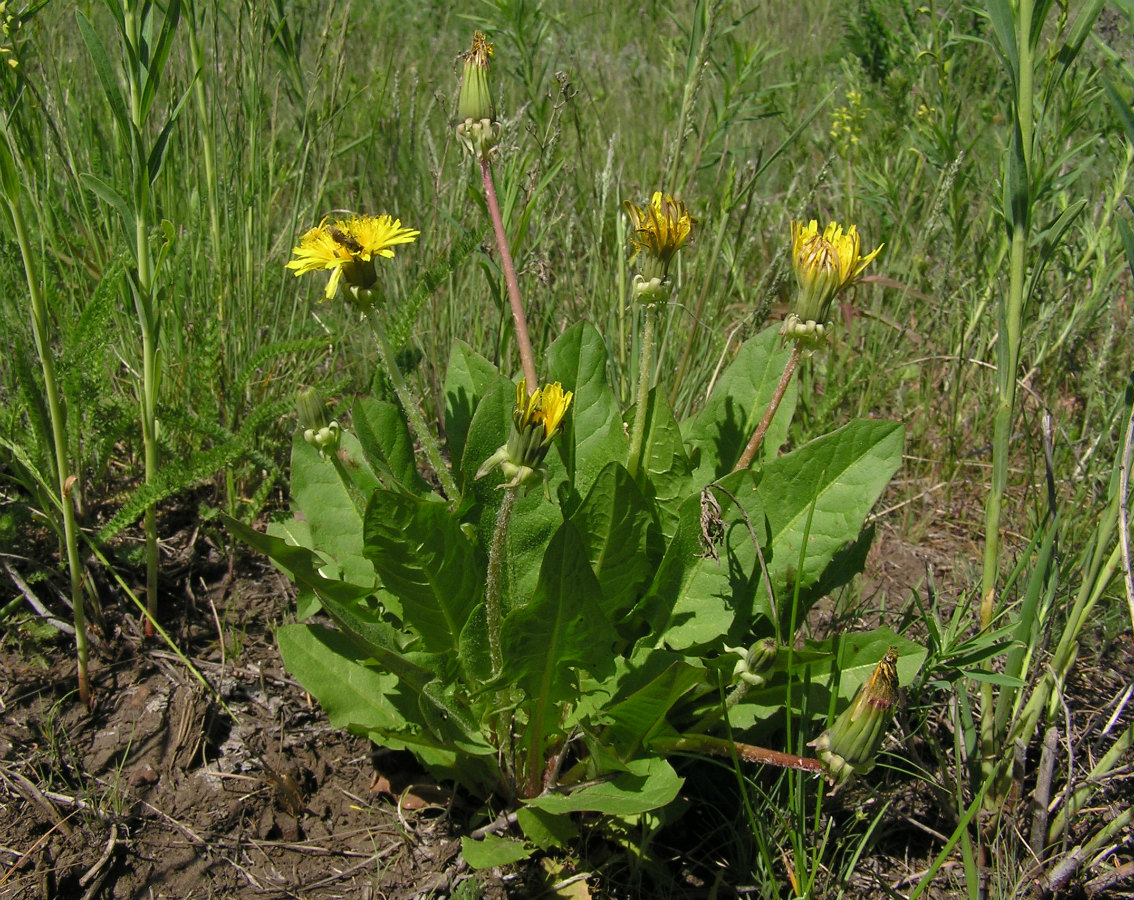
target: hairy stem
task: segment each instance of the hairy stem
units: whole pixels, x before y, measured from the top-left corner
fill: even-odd
[[[414,437],[421,445],[448,499],[454,501],[459,498],[460,492],[448,467],[443,461],[437,440],[425,421],[417,398],[408,385],[401,373],[380,321],[368,301],[364,301],[364,316],[369,323],[385,370],[390,379]]]
[[[635,415],[631,431],[627,469],[632,477],[637,477],[641,460],[652,370],[652,361],[656,324],[656,312],[652,303],[642,305],[643,319],[643,327],[641,341],[641,354],[638,372]]]
[[[490,657],[494,676],[499,674],[503,666],[500,642],[501,613],[500,608],[501,580],[505,556],[507,532],[515,502],[519,491],[519,487],[507,487],[498,513],[496,524],[489,550],[485,595],[487,628]]]

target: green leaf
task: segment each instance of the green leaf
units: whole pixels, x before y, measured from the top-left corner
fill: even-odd
[[[104,93],[121,134],[125,136],[132,133],[126,106],[119,87],[117,76],[112,65],[104,43],[89,21],[81,11],[76,10],[76,24],[90,55]]]
[[[1016,40],[1016,25],[1010,0],[988,0],[989,14],[998,43],[998,48],[1009,70],[1009,76],[1014,84],[1018,83],[1019,61],[1018,50]]]
[[[501,648],[507,676],[536,703],[548,709],[575,694],[576,669],[583,669],[600,678],[612,669],[612,648],[617,636],[598,604],[602,590],[592,571],[576,527],[565,521],[548,545],[533,598],[527,606],[514,611],[504,620],[501,630]]]
[[[488,392],[491,387],[507,380],[490,361],[479,355],[465,342],[458,340],[452,346],[444,384],[444,410],[445,430],[452,460],[461,460],[464,452],[465,442],[473,415],[480,401]]]
[[[147,118],[157,91],[170,52],[172,48],[175,30],[180,18],[180,0],[169,0],[157,40],[153,45],[152,53],[145,67],[140,103],[141,115],[143,119]]]
[[[582,540],[586,555],[601,587],[603,609],[610,621],[616,622],[634,605],[651,578],[664,549],[649,509],[632,478],[621,464],[612,462],[603,469],[584,501],[571,518]]]
[[[89,174],[80,174],[79,179],[81,184],[102,200],[112,206],[122,219],[124,229],[132,233],[135,227],[134,212],[125,199],[110,185],[93,175]]]
[[[691,482],[690,476],[691,466],[685,448],[680,427],[674,417],[664,392],[656,388],[649,393],[646,422],[643,439],[642,460],[639,477],[639,486],[644,496],[654,504],[658,513],[663,534],[670,537],[675,530],[680,506],[689,495]],[[626,412],[627,427],[633,422],[634,408]]]
[[[773,326],[746,342],[735,359],[718,381],[705,407],[682,426],[693,467],[693,484],[698,488],[731,472],[764,413],[781,378],[791,350],[781,344],[778,329]],[[765,436],[763,447],[765,454],[773,455],[784,442],[794,410],[798,391],[797,381],[792,379]]]
[[[705,670],[676,659],[653,679],[620,702],[610,707],[606,717],[610,722],[601,735],[603,744],[618,748],[625,760],[644,747],[648,747],[652,738],[660,734],[677,736],[666,718],[674,705],[686,695],[693,686],[704,682]]]
[[[527,858],[535,851],[520,841],[491,834],[487,834],[478,841],[466,836],[461,838],[461,852],[465,861],[472,869],[479,870],[509,865]]]
[[[365,550],[384,586],[401,600],[404,620],[420,634],[427,651],[457,654],[459,637],[473,609],[483,599],[483,587],[476,552],[445,505],[392,491],[375,490],[366,511],[364,534]]]
[[[836,554],[857,537],[868,513],[901,463],[904,429],[900,423],[878,420],[855,420],[835,431],[767,463],[757,490],[765,509],[771,540],[771,554],[766,560],[775,594],[787,603],[796,580],[804,589],[817,581]],[[806,531],[807,543],[802,572],[796,572]]]
[[[19,180],[15,160],[6,121],[0,117],[0,185],[8,202],[14,204],[19,202]]]
[[[348,459],[342,468],[351,472],[361,484],[352,489],[344,484],[334,460],[323,457],[298,434],[293,438],[292,457],[291,491],[294,505],[310,525],[313,546],[333,559],[338,567],[338,572],[327,570],[327,574],[372,590],[377,584],[373,565],[366,557],[363,550],[363,523],[361,505],[378,483],[371,472],[358,462],[362,459],[361,447],[352,435],[343,431],[340,440],[340,457]]]
[[[688,498],[679,511],[677,528],[653,580],[637,612],[650,623],[649,630],[659,643],[677,650],[708,644],[718,645],[735,627],[746,632],[751,628],[754,615],[759,613],[770,619],[772,611],[760,573],[757,550],[748,527],[750,522],[759,540],[765,541],[764,514],[760,496],[753,488],[753,474],[746,471],[727,476],[718,483],[725,489],[714,492],[722,508],[723,540],[717,548],[719,561],[712,558],[702,540],[702,508],[700,494]],[[742,504],[741,509],[725,494],[726,490]]]
[[[632,816],[665,806],[676,798],[683,781],[666,761],[660,757],[629,761],[624,772],[565,794],[550,794],[529,800],[526,805],[552,813],[593,812],[616,816]]]
[[[560,381],[565,389],[575,393],[566,422],[564,434],[559,439],[571,483],[577,496],[585,495],[600,472],[611,460],[626,464],[628,444],[619,403],[608,383],[607,375],[608,353],[601,336],[590,323],[580,322],[563,334],[548,351],[549,381]]]
[[[516,811],[517,822],[527,839],[538,848],[545,850],[554,847],[562,847],[578,836],[578,830],[569,816],[558,815],[525,805]]]
[[[385,488],[392,488],[396,485],[416,495],[426,495],[431,491],[417,468],[413,442],[400,409],[394,404],[368,397],[358,399],[353,406],[351,420],[367,462]]]
[[[393,674],[362,665],[363,654],[342,634],[318,625],[297,624],[281,626],[277,631],[277,640],[282,658],[287,669],[322,705],[333,727],[367,731],[372,730],[390,734],[408,729],[407,723],[388,698],[398,689],[398,679]]]

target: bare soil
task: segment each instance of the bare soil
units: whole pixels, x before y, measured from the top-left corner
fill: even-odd
[[[280,574],[258,560],[240,557],[233,572],[217,545],[193,526],[168,544],[184,563],[167,582],[162,620],[180,654],[162,639],[145,639],[136,616],[110,609],[92,655],[93,709],[78,705],[69,639],[34,640],[34,630],[9,629],[0,648],[0,900],[141,900],[214,898],[311,900],[440,897],[520,897],[746,897],[745,873],[733,867],[716,838],[740,808],[732,775],[722,779],[711,769],[689,768],[678,823],[657,836],[650,866],[634,867],[618,844],[592,828],[572,852],[503,872],[479,873],[474,883],[458,852],[478,807],[433,782],[402,755],[377,752],[367,740],[337,731],[282,666],[272,634],[276,624],[294,617],[293,589]],[[854,824],[887,803],[870,857],[859,862],[854,885],[830,885],[863,897],[903,896],[940,851],[953,823],[923,783],[880,769],[828,806],[835,829]],[[971,559],[964,544],[948,537],[907,542],[895,527],[882,525],[876,538],[859,608],[899,607],[930,571],[939,587],[965,582]],[[1124,685],[1134,683],[1134,648],[1126,634],[1080,668],[1081,677],[1067,689],[1067,711],[1080,755],[1060,764],[1082,774],[1093,761],[1105,725],[1112,736],[1131,724],[1128,707],[1107,724]],[[1124,833],[1103,865],[1077,869],[1057,896],[1132,897],[1132,835]],[[1083,825],[1131,806],[1134,793],[1127,768]],[[912,735],[900,751],[920,765],[931,765],[925,735]],[[570,883],[580,859],[595,876]],[[958,896],[945,886],[927,896]],[[782,883],[788,897],[791,874],[785,866]]]

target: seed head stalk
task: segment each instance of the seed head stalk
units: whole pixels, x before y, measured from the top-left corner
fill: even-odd
[[[527,384],[533,386],[539,384],[527,323],[515,268],[506,235],[492,176],[490,159],[485,154],[478,158],[486,200],[493,226],[510,303],[514,327],[524,375]]]

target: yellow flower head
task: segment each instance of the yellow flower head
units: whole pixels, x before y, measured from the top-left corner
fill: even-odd
[[[564,391],[560,382],[549,384],[528,394],[525,379],[521,379],[516,388],[516,397],[513,413],[513,425],[507,443],[496,451],[478,470],[476,477],[481,478],[499,465],[509,480],[502,487],[515,487],[522,484],[533,485],[545,475],[543,461],[553,440],[561,433],[565,415],[573,398],[573,392]]]
[[[629,201],[624,201],[624,208],[631,221],[634,231],[630,238],[634,251],[633,260],[639,273],[647,282],[656,278],[661,282],[667,277],[671,261],[688,239],[697,220],[688,211],[684,203],[660,192],[655,192],[644,209]]]
[[[791,222],[792,262],[799,286],[794,312],[785,324],[785,334],[794,337],[822,337],[830,306],[833,299],[859,276],[880,251],[883,245],[863,257],[860,252],[860,237],[855,226],[851,226],[845,233],[840,225],[832,221],[820,235],[816,221],[812,219],[806,227],[802,222]]]
[[[374,266],[375,257],[393,258],[395,246],[413,242],[420,231],[402,227],[400,220],[387,215],[378,216],[356,215],[329,225],[326,219],[303,235],[293,251],[294,258],[286,265],[298,276],[313,271],[328,270],[332,272],[324,296],[330,300],[336,293],[340,280],[345,278],[348,284],[365,289],[372,286],[377,278]]]

